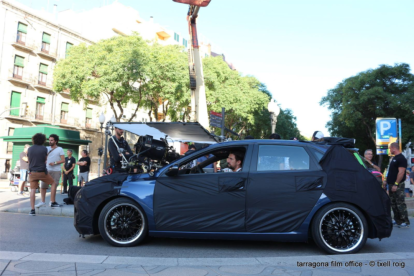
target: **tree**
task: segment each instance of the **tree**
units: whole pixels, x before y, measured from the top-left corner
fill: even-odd
[[[142,86],[142,90],[147,96],[148,101],[145,104],[149,111],[149,115],[152,122],[152,114],[157,122],[158,120],[158,112],[160,105],[162,108],[162,121],[166,121],[167,115],[173,121],[180,120],[181,110],[186,110],[190,103],[191,99],[188,76],[188,63],[187,54],[183,52],[183,47],[175,45],[171,45],[163,46],[157,43],[153,43],[149,48],[150,58],[151,62],[148,68],[147,75],[148,81]]]
[[[352,138],[356,138],[356,147],[363,149],[375,149],[375,124],[376,118],[383,117],[393,117],[402,119],[402,142],[405,143],[414,137],[414,118],[412,111],[414,104],[414,75],[411,74],[409,65],[402,63],[394,66],[382,65],[375,69],[371,69],[346,79],[340,83],[334,88],[328,91],[327,96],[323,97],[320,103],[322,105],[327,105],[332,112],[331,119],[327,126],[332,135]]]
[[[120,36],[100,41],[93,45],[87,46],[83,44],[71,48],[66,59],[59,60],[54,71],[54,82],[53,87],[55,91],[63,91],[69,89],[72,101],[78,102],[83,99],[86,104],[91,100],[99,100],[101,95],[104,94],[118,122],[124,114],[124,109],[127,103],[131,102],[137,105],[128,121],[133,119],[136,113],[146,100],[147,92],[142,90],[142,86],[148,80],[147,75],[150,60],[148,45],[139,35],[135,34],[127,37]]]
[[[303,136],[302,136],[296,124],[296,118],[293,114],[292,110],[288,109],[283,110],[282,108],[277,118],[276,132],[284,139],[288,140],[294,137],[300,140],[305,140],[307,139]]]

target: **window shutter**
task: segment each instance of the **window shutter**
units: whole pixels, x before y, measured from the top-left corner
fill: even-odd
[[[48,73],[48,65],[42,64],[40,64],[40,69],[38,70],[42,73],[47,75]]]
[[[52,37],[48,34],[47,33],[43,33],[42,40],[42,42],[49,43],[50,45],[50,37]]]
[[[20,107],[20,105],[21,93],[15,92],[13,90],[11,97],[10,109],[11,108],[15,108]],[[18,109],[12,109],[14,110],[10,110],[10,115],[15,116],[19,116],[20,112],[20,110]]]
[[[61,111],[68,112],[69,110],[69,104],[67,103],[62,103],[61,107]]]
[[[92,119],[92,109],[88,108],[86,112],[86,118],[88,118]]]
[[[45,104],[46,100],[45,102],[45,98],[39,97],[37,97],[37,103],[40,103]]]
[[[13,63],[17,66],[24,67],[24,58],[16,55],[15,58],[15,63]]]
[[[68,56],[68,52],[73,45],[74,44],[72,44],[68,42],[66,44],[66,58]]]
[[[18,31],[23,33],[27,34],[27,25],[24,24],[19,22],[18,25]]]

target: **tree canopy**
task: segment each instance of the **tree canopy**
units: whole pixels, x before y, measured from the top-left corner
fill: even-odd
[[[344,137],[355,138],[357,147],[364,149],[375,149],[375,122],[378,117],[386,117],[401,118],[402,122],[402,142],[405,143],[414,137],[414,116],[412,112],[414,105],[414,75],[410,73],[410,68],[408,64],[403,63],[392,66],[386,65],[382,65],[375,69],[371,69],[346,79],[340,83],[334,88],[328,91],[327,96],[323,97],[320,104],[325,105],[332,111],[331,120],[328,122],[327,127],[333,136],[340,136]]]
[[[89,46],[82,44],[71,48],[66,59],[59,60],[54,71],[54,82],[53,87],[55,91],[63,91],[69,89],[71,98],[76,102],[83,100],[87,103],[92,100],[98,100],[103,93],[108,102],[118,122],[124,114],[125,105],[129,102],[136,104],[136,108],[129,119],[131,121],[142,104],[146,97],[141,87],[147,81],[148,69],[150,60],[149,51],[149,46],[138,34],[126,37],[120,36],[104,40]]]

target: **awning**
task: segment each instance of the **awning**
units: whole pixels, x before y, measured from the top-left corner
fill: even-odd
[[[156,122],[144,123],[134,122],[132,123],[114,123],[113,126],[130,132],[140,136],[149,135],[153,136],[153,138],[158,140],[167,136],[167,139],[172,140],[176,142],[191,142],[213,144],[217,142],[210,133],[197,122],[189,122],[185,123],[181,122]]]

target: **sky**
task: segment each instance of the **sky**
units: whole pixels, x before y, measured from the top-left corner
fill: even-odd
[[[241,74],[254,76],[268,87],[273,96],[283,109],[291,109],[296,117],[298,127],[302,134],[308,137],[316,130],[324,132],[325,136],[330,135],[325,125],[330,119],[331,111],[319,104],[328,91],[345,79],[367,70],[376,68],[383,64],[408,63],[413,69],[414,63],[414,1],[410,0],[335,0],[212,0],[209,6],[199,10],[198,31],[202,38],[207,39],[212,45],[212,51],[224,53],[227,61],[232,62]],[[184,34],[188,33],[186,21],[187,5],[176,3],[171,0],[118,0],[118,2],[136,9],[145,21],[154,16],[154,21],[170,29]],[[61,11],[70,8],[77,12],[84,11],[110,4],[114,0],[16,0],[35,9],[43,9],[52,11],[53,4],[57,4],[57,10]]]

